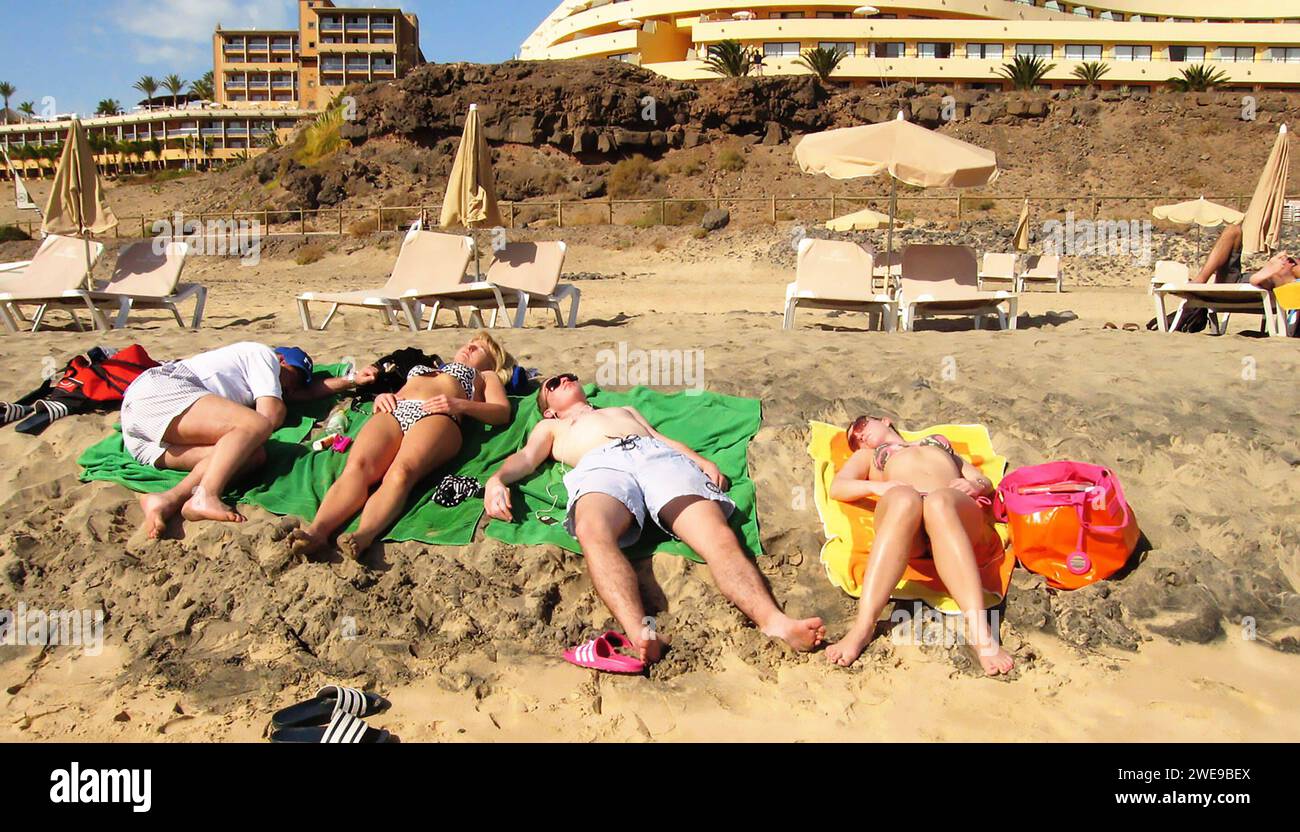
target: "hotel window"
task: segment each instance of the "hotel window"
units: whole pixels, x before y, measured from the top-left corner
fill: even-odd
[[[1300,63],[1300,48],[1294,47],[1272,47],[1271,52],[1272,62],[1295,63]]]
[[[1082,17],[1092,17],[1092,13],[1090,9],[1081,6],[1077,6],[1073,10],[1074,15]]]
[[[1062,4],[1056,0],[1048,0],[1043,4],[1043,8],[1056,11],[1064,11]]]
[[[926,58],[947,59],[952,57],[953,44],[949,43],[933,42],[921,42],[917,44],[917,55],[921,58]]]
[[[769,42],[764,44],[763,55],[768,58],[797,57],[800,55],[800,42]]]
[[[846,12],[817,12],[815,16],[818,19],[850,19],[850,14]]]
[[[1052,44],[1016,44],[1016,56],[1037,57],[1048,59],[1052,58],[1054,53]]]
[[[1002,60],[1004,51],[1004,45],[999,43],[966,43],[966,58],[971,59]]]
[[[632,63],[632,53],[622,53],[618,54],[609,55],[609,59],[619,62],[628,63]]]
[[[1114,59],[1117,61],[1150,61],[1152,58],[1152,46],[1117,45],[1114,49]]]
[[[871,49],[872,57],[879,58],[902,58],[905,54],[905,43],[901,42],[878,42],[872,44]]]
[[[799,11],[797,12],[773,12],[768,15],[770,19],[804,19],[804,12]]]
[[[1102,56],[1102,46],[1098,44],[1094,45],[1090,44],[1067,44],[1065,47],[1065,56],[1066,60],[1087,61],[1099,60]]]
[[[855,55],[855,44],[852,42],[819,42],[819,48],[835,52],[839,52],[847,56],[851,57]]]
[[[1099,20],[1114,21],[1124,21],[1124,16],[1122,12],[1103,11],[1099,15]]]
[[[1254,62],[1255,58],[1255,51],[1253,47],[1220,47],[1218,51],[1218,60],[1222,62]]]
[[[1185,62],[1200,63],[1205,61],[1205,48],[1198,46],[1171,46],[1169,48],[1169,60],[1173,62]]]

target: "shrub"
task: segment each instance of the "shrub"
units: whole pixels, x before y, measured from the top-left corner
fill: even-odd
[[[313,243],[300,248],[296,255],[295,260],[296,264],[300,266],[305,266],[313,264],[320,261],[325,255],[326,251],[322,245]]]
[[[741,151],[733,147],[731,148],[726,148],[720,151],[717,160],[717,165],[720,170],[731,172],[737,172],[742,170],[747,166],[747,161]]]
[[[636,155],[620,161],[613,166],[607,178],[607,191],[612,198],[628,198],[644,195],[652,184],[658,182],[658,175],[649,159],[644,156]]]

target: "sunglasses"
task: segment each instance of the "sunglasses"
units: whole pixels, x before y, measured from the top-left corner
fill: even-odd
[[[558,389],[561,384],[566,380],[575,383],[579,381],[578,377],[574,374],[570,373],[566,373],[551,378],[546,381],[543,388],[548,392],[553,392]]]

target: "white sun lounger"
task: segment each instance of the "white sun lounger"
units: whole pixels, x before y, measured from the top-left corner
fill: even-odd
[[[897,318],[897,308],[891,296],[874,292],[874,257],[857,244],[852,242],[806,238],[799,243],[796,281],[787,286],[783,329],[794,329],[796,312],[799,307],[845,311],[864,312],[873,317],[879,316],[881,328],[890,332]],[[869,319],[869,326],[875,324]]]

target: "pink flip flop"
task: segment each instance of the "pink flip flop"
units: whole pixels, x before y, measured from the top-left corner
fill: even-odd
[[[640,659],[624,656],[616,652],[617,649],[632,647],[630,641],[621,634],[611,631],[581,645],[566,650],[563,657],[566,661],[576,666],[603,672],[626,674],[639,674],[645,671],[645,663]]]

